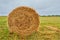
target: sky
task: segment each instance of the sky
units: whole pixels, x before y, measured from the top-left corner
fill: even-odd
[[[20,6],[28,6],[34,8],[39,15],[60,15],[60,0],[0,0],[0,16],[8,16],[11,11],[15,8],[16,8]]]

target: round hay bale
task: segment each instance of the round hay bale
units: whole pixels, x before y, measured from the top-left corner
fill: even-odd
[[[29,35],[37,30],[39,26],[39,16],[36,12],[36,11],[31,8],[24,6],[20,7],[19,7],[13,10],[8,16],[8,23],[10,31],[10,32],[14,32],[18,34],[18,35],[25,36]]]

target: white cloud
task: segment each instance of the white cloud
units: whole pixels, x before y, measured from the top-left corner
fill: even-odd
[[[4,14],[4,15],[7,14],[5,15],[9,14],[10,11],[14,9],[13,8],[20,6],[25,5],[35,8],[39,13],[43,15],[48,15],[44,13],[46,13],[50,14],[52,11],[53,13],[51,14],[58,14],[60,13],[60,12],[57,11],[60,11],[60,0],[0,0],[0,14],[3,15]],[[54,12],[55,10],[57,12],[55,13]],[[2,14],[2,13],[3,13],[3,14]]]

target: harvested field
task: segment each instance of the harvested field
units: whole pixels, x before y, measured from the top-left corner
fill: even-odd
[[[47,26],[51,26],[55,28],[60,29],[60,17],[40,17],[40,25],[39,32],[36,32],[31,35],[30,35],[25,39],[28,40],[60,40],[60,32],[57,32],[53,30],[46,28],[45,25]],[[5,16],[1,16],[0,19],[0,40],[20,40],[21,38],[16,34],[15,33],[11,35],[12,34],[9,34],[7,23],[7,17]],[[53,28],[52,27],[52,29],[53,29]]]

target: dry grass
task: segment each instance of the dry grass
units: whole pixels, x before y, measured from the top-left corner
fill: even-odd
[[[56,28],[58,27],[51,26],[47,26],[45,25],[46,28],[52,30],[53,31],[60,32],[60,29]]]
[[[37,30],[38,30],[39,24],[39,17],[35,10],[32,9],[32,8],[21,6],[23,7],[19,7],[15,9],[9,14],[8,19],[8,23],[10,31],[11,32],[16,33],[21,36],[23,37],[31,34]]]

